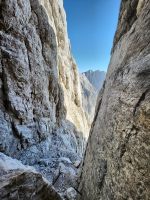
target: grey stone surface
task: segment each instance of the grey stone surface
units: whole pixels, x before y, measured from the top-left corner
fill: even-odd
[[[63,6],[63,1],[59,0],[4,0],[0,2],[0,151],[12,157],[22,161],[22,163],[33,166],[47,178],[51,184],[54,184],[56,181],[60,165],[64,165],[64,170],[60,173],[64,178],[61,186],[56,183],[57,191],[62,192],[69,187],[73,187],[78,183],[73,179],[78,175],[78,170],[73,163],[81,158],[84,151],[86,140],[88,133],[88,124],[82,108],[81,99],[81,92],[78,71],[77,67],[71,53],[70,45],[67,32],[67,28],[65,12]],[[71,163],[64,162],[63,157],[70,161]],[[68,177],[67,169],[71,172]]]
[[[64,200],[61,197],[50,184],[47,180],[42,177],[42,175],[38,173],[32,168],[31,167],[22,165],[21,162],[4,155],[5,154],[0,153],[0,199],[3,200],[18,200],[16,199],[23,200]]]
[[[117,31],[115,36],[111,59],[105,82],[98,98],[98,102],[96,108],[95,118],[91,130],[84,160],[79,191],[82,196],[78,199],[87,200],[148,200],[150,197],[149,175],[150,171],[149,159],[150,161],[150,142],[149,138],[150,130],[150,50],[150,0],[132,0],[122,0],[120,13]]]
[[[77,194],[76,190],[73,188],[68,188],[66,192],[67,199],[70,200],[76,200]]]

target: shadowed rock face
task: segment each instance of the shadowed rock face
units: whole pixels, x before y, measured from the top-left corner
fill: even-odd
[[[70,46],[67,31],[67,27],[64,9],[62,0],[2,0],[0,3],[0,93],[0,151],[12,157],[22,161],[25,164],[32,165],[39,171],[49,180],[51,184],[55,185],[60,192],[64,192],[67,187],[78,187],[76,182],[78,170],[73,163],[80,162],[85,146],[85,135],[88,135],[88,128],[86,119],[81,104],[81,95],[79,77],[77,67],[71,54]]]
[[[111,59],[106,79],[100,94],[99,94],[94,121],[91,130],[84,161],[80,187],[79,189],[81,194],[79,199],[86,200],[126,200],[138,200],[136,199],[148,200],[150,196],[149,183],[150,181],[148,176],[149,172],[150,148],[149,136],[150,130],[150,50],[150,0],[145,0],[141,1],[135,0],[122,0],[120,13],[117,31],[115,36]]]

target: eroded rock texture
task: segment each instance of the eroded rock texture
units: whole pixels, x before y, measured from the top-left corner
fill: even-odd
[[[64,97],[64,103],[66,110],[66,116],[67,120],[68,120],[74,124],[79,132],[83,132],[85,137],[87,138],[89,133],[89,127],[87,124],[87,120],[86,120],[82,106],[81,92],[79,75],[75,61],[71,54],[70,46],[70,42],[68,38],[66,16],[63,6],[63,0],[56,0],[58,1],[53,0],[49,1],[50,0],[41,0],[42,4],[46,10],[49,18],[49,22],[53,28],[56,35],[58,56],[58,61],[59,77],[60,83],[63,89]]]
[[[122,0],[118,26],[114,41],[114,45],[112,51],[112,55],[105,83],[98,98],[99,98],[96,110],[95,117],[92,127],[86,151],[81,179],[80,190],[81,195],[79,199],[86,200],[138,200],[148,200],[150,197],[150,181],[149,177],[150,169],[149,163],[150,159],[150,142],[149,138],[150,130],[150,50],[150,0]]]
[[[0,65],[0,151],[29,165],[33,166],[39,171],[56,187],[59,192],[63,192],[69,187],[77,187],[77,180],[78,167],[75,166],[75,163],[80,163],[81,157],[84,151],[85,142],[85,138],[88,133],[88,128],[86,119],[82,107],[80,86],[79,81],[79,77],[76,65],[71,54],[69,41],[67,33],[66,19],[62,0],[2,0],[0,3],[0,56],[1,60]]]
[[[15,199],[24,200],[29,199],[36,200],[62,200],[62,198],[57,193],[54,188],[50,185],[50,183],[43,178],[41,174],[37,173],[33,168],[26,166],[23,165],[18,161],[9,157],[4,155],[5,154],[0,153],[0,199],[3,200],[17,200]]]

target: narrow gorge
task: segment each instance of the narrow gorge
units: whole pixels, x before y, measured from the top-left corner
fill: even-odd
[[[150,165],[150,142],[149,138],[150,128],[150,12],[150,0],[122,0],[116,33],[114,39],[109,67],[105,78],[105,73],[89,71],[81,74],[72,55],[70,41],[68,37],[66,15],[63,4],[63,0],[0,0],[0,200],[7,200],[134,200],[150,200]]]

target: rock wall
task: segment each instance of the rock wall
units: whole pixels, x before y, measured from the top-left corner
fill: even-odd
[[[63,0],[2,0],[0,3],[0,59],[1,57],[0,67],[0,151],[12,157],[22,161],[25,164],[32,165],[46,177],[60,192],[64,192],[67,187],[76,185],[78,169],[77,169],[84,151],[85,141],[88,134],[88,125],[82,108],[81,97],[81,92],[78,71],[75,63],[71,54],[70,46],[67,31],[66,17],[63,7]]]
[[[49,0],[42,0],[42,4],[46,11],[49,19],[49,22],[53,28],[56,35],[56,39],[58,48],[58,63],[59,77],[61,85],[63,89],[64,95],[64,103],[66,110],[66,118],[75,125],[78,130],[79,131],[83,132],[86,138],[88,137],[89,130],[89,126],[87,125],[87,121],[84,113],[82,107],[81,91],[79,73],[74,59],[71,53],[70,40],[69,42],[67,30],[66,15],[63,6],[63,0],[51,0],[49,4]]]
[[[149,140],[150,126],[150,40],[150,0],[122,0],[117,31],[115,36],[111,59],[105,82],[98,98],[94,122],[92,126],[85,156],[81,178],[81,183],[79,188],[81,196],[78,198],[84,200],[114,200],[135,200],[139,199],[144,200],[148,200],[150,196],[149,184],[150,180],[148,175],[150,168],[149,164],[150,156],[150,144]]]

